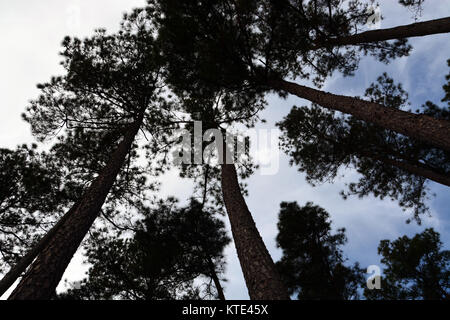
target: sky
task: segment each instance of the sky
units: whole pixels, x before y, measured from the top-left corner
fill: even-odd
[[[0,0],[0,36],[1,41],[0,60],[0,147],[13,148],[18,144],[34,142],[29,126],[20,118],[29,101],[37,96],[36,84],[48,81],[50,77],[62,73],[59,56],[61,40],[67,35],[82,37],[89,36],[96,28],[104,28],[112,32],[118,29],[124,11],[145,5],[145,0],[80,0],[66,1],[50,0],[30,1],[20,0],[10,1]],[[357,179],[357,173],[352,170],[343,171],[344,177],[338,179],[332,184],[328,183],[315,187],[310,186],[296,168],[289,165],[289,158],[280,152],[278,173],[274,175],[262,175],[259,171],[247,180],[249,194],[246,201],[264,241],[274,260],[279,260],[281,253],[275,242],[280,201],[297,201],[301,206],[311,201],[327,210],[330,214],[334,229],[345,227],[348,240],[343,252],[350,262],[360,261],[361,266],[381,265],[376,249],[381,239],[393,240],[403,235],[412,236],[430,226],[439,232],[445,247],[450,249],[450,188],[430,182],[429,186],[436,195],[429,200],[431,217],[424,217],[421,227],[414,222],[406,225],[405,220],[411,216],[402,211],[395,202],[368,197],[361,199],[353,197],[344,201],[338,192],[345,188],[345,183]],[[337,73],[329,78],[322,89],[329,92],[352,96],[363,95],[365,89],[383,72],[387,72],[395,81],[403,83],[413,107],[418,107],[428,100],[439,103],[443,96],[442,86],[449,71],[446,62],[450,57],[450,36],[446,34],[409,39],[414,48],[409,57],[398,59],[387,65],[376,61],[371,57],[363,58],[354,77],[344,77]],[[227,262],[225,294],[228,299],[249,299],[234,245],[226,247]],[[287,114],[293,105],[308,105],[307,101],[291,96],[284,100],[269,95],[267,108],[260,115],[268,121],[257,128],[270,129]],[[385,19],[380,23],[382,28],[414,22],[412,13],[392,0],[381,0],[381,13]],[[179,182],[176,172],[165,175],[160,197],[173,195],[185,201],[192,193],[191,184]],[[449,0],[425,1],[424,12],[417,20],[421,21],[450,16]],[[65,272],[63,279],[71,281],[82,279],[88,267],[82,263],[82,253],[78,252]],[[57,290],[64,290],[65,284],[62,280]]]

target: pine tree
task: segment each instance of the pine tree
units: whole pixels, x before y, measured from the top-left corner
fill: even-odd
[[[42,95],[32,103],[25,118],[31,123],[34,134],[43,139],[64,126],[69,130],[82,128],[93,130],[120,130],[123,138],[117,145],[105,166],[67,215],[63,224],[60,225],[11,295],[9,299],[47,299],[51,297],[64,271],[76,250],[100,212],[102,206],[129,154],[133,150],[135,137],[142,128],[146,128],[151,132],[156,124],[164,119],[164,110],[169,109],[165,99],[160,96],[161,67],[157,46],[145,26],[139,23],[132,15],[123,25],[122,29],[118,34],[109,36],[101,29],[94,37],[84,40],[66,38],[63,43],[65,49],[62,54],[65,59],[62,63],[67,72],[66,76],[53,78],[50,83],[39,85]]]
[[[369,123],[364,122],[348,116],[331,112],[317,106],[307,107],[298,108],[294,107],[286,118],[278,124],[283,133],[282,144],[285,150],[291,157],[291,163],[299,166],[299,170],[307,174],[306,180],[313,184],[331,181],[337,176],[340,169],[349,166],[354,167],[361,176],[360,180],[349,184],[349,190],[342,193],[345,197],[355,194],[361,197],[372,194],[381,198],[387,197],[398,200],[401,207],[413,209],[415,219],[420,222],[420,215],[428,211],[425,201],[428,196],[427,179],[450,186],[449,173],[449,154],[439,149]],[[370,101],[378,102],[383,101],[385,105],[395,109],[408,109],[408,96],[400,84],[396,84],[384,73],[378,80],[367,89],[365,95]],[[450,120],[450,114],[447,107],[441,108],[428,101],[419,111],[434,117]]]
[[[276,239],[278,247],[282,249],[283,255],[277,265],[289,289],[291,295],[296,294],[298,299],[307,300],[319,299],[340,300],[355,299],[359,297],[358,290],[363,282],[363,271],[357,263],[353,266],[346,266],[341,247],[346,243],[345,228],[339,229],[335,234],[331,234],[331,222],[328,214],[324,209],[309,202],[301,208],[296,202],[281,202],[280,209],[278,227],[279,232]]]
[[[71,289],[58,297],[66,299],[129,299],[133,300],[174,299],[202,299],[215,298],[216,294],[211,284],[212,277],[223,272],[225,265],[223,253],[224,248],[230,241],[226,234],[223,222],[215,217],[213,212],[203,211],[201,203],[193,199],[186,208],[177,208],[177,201],[170,199],[160,202],[146,214],[144,219],[135,223],[130,230],[134,236],[125,239],[100,232],[91,237],[87,246],[87,261],[92,265],[89,270],[88,277],[76,288]],[[212,276],[210,263],[216,272]]]
[[[440,240],[440,235],[432,229],[427,229],[411,238],[406,236],[400,237],[394,241],[386,240],[381,241],[378,248],[378,252],[382,257],[381,261],[386,267],[381,278],[381,289],[377,290],[365,290],[364,295],[369,299],[396,300],[446,300],[450,299],[450,250],[442,250],[442,243]]]
[[[251,173],[252,167],[251,163],[246,164],[244,159],[236,159],[234,152],[226,138],[226,127],[236,123],[252,126],[257,119],[255,115],[265,104],[258,93],[243,91],[239,94],[230,94],[226,91],[218,92],[204,90],[177,91],[177,87],[173,87],[181,99],[180,105],[190,116],[191,120],[202,121],[203,127],[203,133],[210,129],[216,129],[221,135],[215,137],[215,146],[220,165],[212,168],[211,176],[216,181],[220,181],[220,189],[221,197],[230,221],[233,238],[249,294],[251,299],[288,299],[287,291],[282,283],[271,257],[255,225],[254,221],[243,196],[243,190],[238,178],[237,165],[240,165],[241,177],[246,177]],[[204,171],[208,170],[211,166],[208,160],[208,155],[203,154],[207,144],[203,142],[202,154],[207,157],[202,157]],[[188,165],[184,174],[195,175],[195,166]],[[188,158],[193,159],[190,152]]]
[[[393,42],[370,39],[360,45],[333,48],[328,46],[320,49],[314,49],[317,43],[324,43],[356,34],[365,24],[369,15],[366,4],[359,1],[312,1],[305,3],[298,1],[249,1],[245,2],[227,1],[193,2],[185,3],[150,1],[148,9],[159,11],[157,22],[164,40],[164,54],[171,58],[173,67],[169,67],[169,75],[183,74],[188,80],[178,84],[188,88],[209,87],[237,92],[251,88],[260,92],[275,91],[284,97],[288,92],[328,108],[350,114],[361,120],[372,123],[436,146],[445,150],[450,150],[450,125],[448,121],[431,117],[425,114],[416,114],[386,107],[382,104],[329,93],[284,80],[290,78],[312,79],[317,86],[336,70],[351,76],[357,68],[361,53],[369,54],[386,63],[395,58],[408,55],[411,49],[404,38],[409,36],[406,27],[390,37],[403,38]],[[443,19],[444,31],[449,27],[448,19]],[[434,34],[436,30],[430,31],[419,34]]]

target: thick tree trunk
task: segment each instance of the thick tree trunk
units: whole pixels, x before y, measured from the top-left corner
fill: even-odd
[[[11,268],[8,273],[4,276],[0,282],[0,296],[4,294],[13,284],[20,276],[46,246],[52,238],[56,233],[59,228],[67,219],[74,211],[77,207],[76,203],[58,222],[56,225],[51,228],[39,242],[20,259],[18,263]]]
[[[318,49],[323,47],[334,46],[354,45],[404,38],[423,36],[450,32],[450,17],[421,22],[384,29],[373,30],[339,38],[327,39],[325,43],[316,44],[312,49]]]
[[[328,109],[341,111],[341,112],[353,115],[355,118],[376,124],[380,126],[419,140],[443,149],[450,152],[450,121],[434,118],[426,115],[413,113],[386,107],[380,104],[367,101],[358,98],[338,95],[333,94],[300,85],[280,79],[269,79],[268,83],[272,88],[285,91],[308,100]]]
[[[137,121],[130,126],[124,137],[112,155],[108,163],[84,194],[75,209],[58,229],[55,234],[39,255],[13,292],[9,298],[10,300],[43,299],[49,299],[53,297],[57,286],[64,272],[83,239],[96,219],[107,196],[117,177],[142,123],[143,117],[143,111]]]
[[[238,181],[234,164],[222,164],[221,180],[223,196],[224,201],[230,222],[233,238],[250,297],[253,300],[289,300],[289,296],[287,290],[281,280],[274,263],[257,229],[254,221],[242,195]]]

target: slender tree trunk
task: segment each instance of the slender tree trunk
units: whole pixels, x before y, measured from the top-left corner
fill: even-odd
[[[74,205],[58,222],[56,225],[51,228],[39,242],[20,259],[18,263],[11,268],[8,273],[4,276],[0,282],[0,296],[4,294],[14,283],[39,254],[46,246],[52,238],[56,233],[58,229],[67,219],[74,211],[77,207],[77,205]]]
[[[206,255],[205,259],[210,269],[210,276],[214,283],[220,300],[226,301],[225,297],[224,292],[217,274],[215,266],[210,256],[206,252],[205,257]],[[206,201],[208,186],[209,174],[209,167],[207,166],[205,170],[204,178],[204,182],[203,195],[201,206],[201,211],[203,211]]]
[[[210,268],[210,276],[212,279],[214,283],[220,300],[224,301],[226,300],[223,289],[221,285],[220,280],[217,275],[217,273],[215,269],[214,264],[208,256],[208,264]]]
[[[363,100],[358,98],[338,95],[333,94],[300,85],[280,79],[269,79],[268,83],[272,88],[285,91],[305,99],[332,110],[337,110],[352,115],[356,118],[368,122],[374,123],[380,126],[419,140],[443,149],[450,152],[450,121],[436,118],[421,114],[417,114],[387,107],[383,105]]]
[[[388,164],[418,176],[421,176],[425,178],[450,187],[450,175],[436,171],[436,169],[422,163],[408,159],[404,159],[398,160],[389,158],[383,155],[378,154],[374,152],[365,151],[363,148],[354,149],[354,153],[359,155],[365,157],[380,161],[386,164]],[[330,136],[317,131],[315,132],[322,138],[337,146],[340,144]],[[314,130],[312,127],[310,130]]]
[[[327,39],[326,42],[318,44],[312,48],[313,50],[325,47],[332,46],[355,45],[366,43],[376,42],[396,39],[414,37],[430,35],[450,32],[450,17],[444,18],[410,24],[391,28],[374,30],[364,32],[344,37]]]
[[[366,156],[371,158],[396,167],[405,171],[411,173],[415,175],[424,177],[425,178],[450,187],[450,175],[441,174],[430,168],[425,165],[418,163],[414,164],[407,161],[404,161],[392,159],[379,155],[362,152],[361,151],[361,155]]]
[[[45,247],[22,279],[9,298],[10,300],[43,299],[50,299],[54,294],[57,286],[64,272],[83,239],[96,219],[107,196],[117,177],[142,123],[144,114],[143,109],[138,119],[129,128],[124,137],[112,155],[108,163],[84,194],[75,209],[58,229],[55,234]]]
[[[224,201],[230,222],[233,238],[250,297],[253,300],[289,300],[289,295],[276,269],[273,261],[257,229],[254,221],[242,195],[238,181],[237,175],[234,164],[222,164],[221,181],[223,196]]]

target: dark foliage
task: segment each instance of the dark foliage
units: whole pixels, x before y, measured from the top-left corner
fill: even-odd
[[[309,202],[304,206],[300,208],[296,202],[281,202],[278,226],[277,244],[283,251],[283,255],[277,266],[291,294],[295,294],[297,298],[309,300],[316,299],[326,299],[337,300],[358,298],[358,289],[363,281],[363,273],[358,264],[351,266],[346,266],[341,247],[346,243],[345,229],[338,229],[335,234],[331,234],[331,222],[328,214],[324,209]]]
[[[87,261],[93,265],[89,270],[87,279],[82,282],[78,288],[71,289],[60,297],[67,299],[167,299],[192,299],[215,298],[215,291],[211,278],[211,271],[221,275],[224,269],[224,261],[223,250],[230,240],[227,236],[222,221],[213,217],[214,213],[202,210],[201,204],[193,200],[187,208],[176,209],[176,201],[171,199],[160,203],[158,208],[149,212],[144,220],[136,222],[131,238],[119,239],[98,232],[92,237],[87,246]]]
[[[47,153],[37,151],[36,144],[30,147],[23,145],[14,150],[0,149],[0,269],[1,273],[6,264],[14,263],[35,240],[57,220],[64,206],[68,200],[68,192],[63,180],[64,175],[51,155]]]
[[[345,75],[353,74],[359,62],[359,51],[365,54],[369,54],[386,63],[395,58],[408,55],[411,48],[404,39],[361,44],[353,47],[327,46],[328,40],[358,33],[365,25],[370,14],[367,4],[361,1],[337,1],[333,0],[313,1],[193,1],[187,2],[150,0],[147,9],[150,13],[157,12],[157,23],[161,37],[164,55],[170,59],[169,76],[179,77],[181,75],[188,81],[177,82],[177,86],[189,90],[225,89],[237,92],[241,90],[260,92],[265,90],[265,77],[272,76],[294,78],[313,79],[318,86],[337,69]]]
[[[420,215],[428,211],[425,201],[429,194],[426,177],[415,174],[393,165],[392,161],[410,164],[420,169],[427,169],[445,177],[450,174],[450,155],[446,152],[383,128],[337,113],[313,105],[312,107],[294,107],[286,118],[277,125],[283,130],[282,144],[284,149],[291,157],[291,163],[299,166],[299,171],[306,173],[307,181],[313,184],[333,181],[338,175],[341,168],[354,167],[361,176],[358,182],[353,182],[348,185],[348,191],[342,192],[343,196],[356,195],[363,197],[371,194],[382,199],[387,197],[398,201],[401,207],[413,210],[414,218],[420,222]],[[372,101],[381,102],[387,107],[404,109],[408,108],[407,95],[400,84],[396,84],[384,73],[366,91],[365,96]],[[418,112],[442,119],[450,120],[450,113],[447,106],[441,108],[428,101]]]
[[[387,240],[382,240],[378,248],[378,252],[382,257],[381,261],[387,267],[383,270],[384,275],[381,279],[381,290],[365,290],[364,293],[368,299],[399,300],[409,299],[416,300],[446,300],[450,299],[450,250],[443,250],[439,234],[432,229],[426,229],[425,231],[410,238],[406,236],[401,237],[393,241]]]

